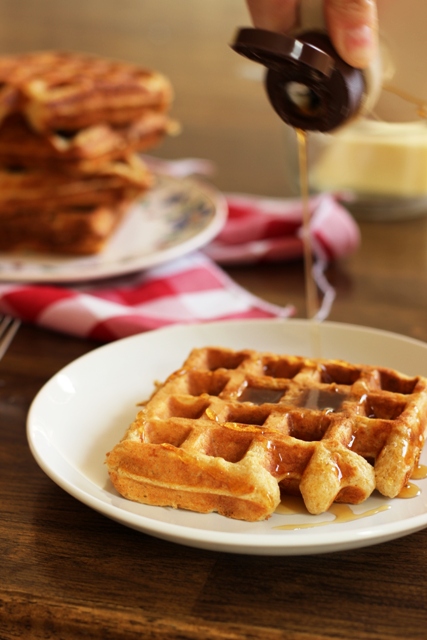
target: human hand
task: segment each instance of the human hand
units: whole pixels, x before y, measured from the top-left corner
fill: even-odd
[[[325,20],[328,32],[335,47],[340,56],[351,66],[359,68],[366,68],[375,54],[377,46],[377,36],[378,24],[376,4],[375,0],[323,0]],[[253,22],[256,27],[285,33],[298,24],[298,10],[299,0],[246,0]]]

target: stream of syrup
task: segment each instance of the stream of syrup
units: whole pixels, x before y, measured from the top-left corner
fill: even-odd
[[[310,217],[309,194],[308,176],[307,153],[307,136],[306,132],[300,129],[296,129],[298,147],[300,193],[302,206],[303,222],[303,240],[306,296],[306,310],[307,316],[310,320],[316,316],[318,309],[318,300],[317,289],[312,272],[313,268],[312,247],[310,232]]]
[[[307,133],[300,129],[296,129],[298,152],[300,194],[302,206],[303,236],[303,247],[305,278],[306,314],[307,318],[311,320],[310,329],[311,348],[313,357],[321,357],[320,331],[319,322],[316,317],[319,309],[319,301],[317,287],[313,274],[313,250],[310,229],[310,217],[309,190],[308,171],[307,148]]]

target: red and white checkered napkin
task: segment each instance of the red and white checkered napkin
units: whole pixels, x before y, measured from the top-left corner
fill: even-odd
[[[108,341],[175,323],[192,323],[226,319],[276,317],[289,317],[294,311],[292,305],[281,307],[263,301],[237,285],[215,262],[234,264],[265,260],[287,260],[302,255],[301,224],[302,214],[300,201],[259,198],[239,195],[226,196],[229,204],[229,218],[222,233],[203,252],[199,251],[161,266],[128,276],[74,286],[6,283],[0,284],[0,311],[57,331],[103,341]],[[327,312],[335,294],[323,276],[324,267],[328,260],[345,255],[355,249],[359,241],[358,228],[349,214],[333,197],[327,195],[311,199],[312,214],[311,231],[315,255],[314,276],[324,294],[324,316]]]
[[[228,265],[264,261],[273,261],[294,259],[303,255],[302,203],[300,199],[267,198],[238,194],[227,194],[228,218],[226,225],[214,241],[205,248],[205,253],[217,262]],[[353,252],[358,246],[360,239],[359,230],[353,218],[334,196],[326,193],[309,199],[311,244],[317,259],[326,260],[339,258]]]

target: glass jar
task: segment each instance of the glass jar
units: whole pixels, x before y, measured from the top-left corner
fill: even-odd
[[[308,137],[309,182],[311,191],[316,192],[330,191],[342,193],[355,217],[367,219],[388,220],[420,216],[427,214],[427,120],[404,123],[378,121],[361,118],[337,131],[332,134],[311,133]]]

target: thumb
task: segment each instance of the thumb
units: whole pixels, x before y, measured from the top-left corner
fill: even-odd
[[[364,68],[369,64],[373,57],[377,48],[377,35],[378,25],[377,10],[375,0],[325,0],[325,18],[329,34],[340,56],[349,64],[355,67]]]

